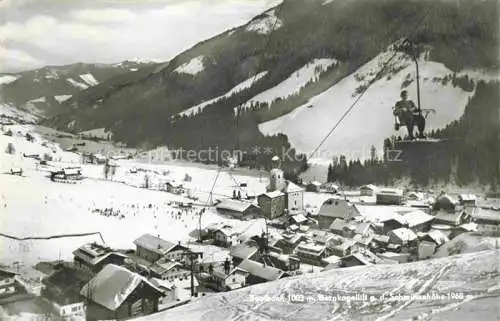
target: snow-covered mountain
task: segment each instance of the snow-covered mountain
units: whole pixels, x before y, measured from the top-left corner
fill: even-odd
[[[127,61],[117,64],[85,64],[81,63],[64,66],[49,66],[34,70],[22,72],[15,74],[0,74],[0,102],[35,114],[39,116],[49,116],[56,113],[60,110],[64,110],[63,103],[68,100],[75,94],[80,91],[97,86],[102,82],[151,66],[156,65],[156,63],[145,61]]]

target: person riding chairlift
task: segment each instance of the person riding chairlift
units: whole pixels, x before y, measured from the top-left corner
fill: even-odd
[[[425,138],[423,133],[425,128],[425,119],[422,115],[420,110],[416,106],[413,101],[406,99],[408,98],[408,94],[406,90],[403,90],[400,96],[402,100],[398,101],[393,109],[393,113],[396,118],[395,129],[399,130],[400,126],[406,126],[408,131],[408,135],[410,140],[414,140],[413,130],[414,126],[417,126],[419,131],[418,138]]]

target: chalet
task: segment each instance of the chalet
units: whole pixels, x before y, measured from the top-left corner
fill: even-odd
[[[162,290],[157,287],[145,278],[122,267],[110,264],[103,269],[82,288],[80,292],[89,302],[86,310],[87,320],[95,321],[99,320],[122,319],[150,314],[158,311],[159,299],[164,295]]]
[[[286,185],[283,191],[282,191],[285,195],[285,205],[288,212],[293,214],[296,213],[300,213],[303,211],[304,203],[304,190],[302,187],[298,186],[292,182],[286,180]]]
[[[172,181],[166,183],[166,189],[168,193],[177,194],[179,195],[183,193],[184,191],[183,185],[182,184],[177,182]]]
[[[433,223],[437,224],[441,224],[453,226],[458,226],[467,223],[471,222],[472,219],[470,215],[469,215],[464,211],[460,211],[450,212],[443,210],[441,210],[436,213]]]
[[[335,244],[338,239],[335,235],[326,231],[315,231],[312,235],[312,240],[316,243],[320,245],[331,246]]]
[[[480,210],[473,214],[472,218],[475,224],[477,224],[477,230],[484,233],[489,234],[496,234],[500,232],[500,214],[492,211]]]
[[[439,230],[441,231],[451,240],[456,237],[464,233],[475,232],[479,231],[478,230],[478,225],[475,223],[467,223],[454,227],[450,227],[448,226],[449,229],[445,230]],[[435,229],[435,226],[432,227]]]
[[[407,223],[405,219],[401,216],[400,215],[396,215],[391,218],[388,219],[381,222],[383,224],[382,231],[378,234],[382,234],[386,235],[390,232],[394,230],[402,228],[407,227]]]
[[[285,194],[279,191],[274,191],[272,192],[265,193],[258,196],[258,203],[264,214],[267,218],[272,219],[283,215],[285,210]]]
[[[23,170],[20,168],[11,168],[10,170],[10,174],[13,175],[22,176],[23,174]]]
[[[246,285],[246,281],[250,274],[246,271],[240,268],[236,267],[227,274],[221,269],[215,269],[212,274],[212,279],[216,290],[221,291],[229,291],[233,290],[238,289]]]
[[[140,237],[133,242],[136,246],[136,255],[150,262],[154,262],[162,258],[179,261],[181,261],[183,253],[184,253],[190,249],[181,245],[166,241],[158,237],[154,236],[150,234],[145,234]]]
[[[73,167],[75,168],[64,168],[61,170],[51,171],[51,175],[50,176],[51,180],[61,179],[62,180],[71,180],[75,181],[84,179],[81,173],[81,168],[77,167]]]
[[[44,287],[41,293],[42,299],[50,306],[52,310],[57,316],[66,318],[86,315],[85,314],[84,298],[80,293],[81,288],[90,280],[91,276],[88,274],[82,271],[67,267],[61,267],[41,281]]]
[[[431,227],[432,223],[435,217],[419,210],[416,210],[406,214],[402,215],[409,229],[413,230],[415,232],[424,232],[428,231]]]
[[[359,246],[356,240],[349,239],[345,239],[341,244],[334,246],[329,249],[332,254],[336,256],[343,257],[351,254],[359,249]]]
[[[149,266],[150,276],[156,278],[173,282],[177,279],[184,280],[188,279],[190,276],[190,271],[187,267],[186,269],[181,263],[162,259],[156,262]]]
[[[312,181],[308,183],[306,187],[306,191],[311,192],[320,192],[321,187],[321,183],[320,183],[316,181]]]
[[[364,185],[360,187],[359,191],[361,196],[374,196],[378,189],[375,185],[369,184],[368,185]]]
[[[323,264],[321,265],[325,266],[324,270],[322,271],[327,271],[332,269],[337,268],[341,266],[342,258],[334,255],[333,255],[323,258],[322,262]]]
[[[272,264],[272,266],[277,268],[286,272],[290,272],[295,271],[300,269],[300,262],[301,262],[299,258],[291,255],[282,254],[274,252],[270,252],[268,256]]]
[[[472,194],[460,194],[458,197],[458,199],[461,205],[469,207],[475,207],[476,205],[477,199],[476,195]]]
[[[18,275],[19,274],[5,269],[0,268],[0,301],[13,296],[20,294],[26,294],[26,289],[20,283],[17,278]]]
[[[161,311],[178,306],[179,305],[187,302],[181,302],[178,295],[178,291],[174,283],[166,280],[151,278],[149,281],[157,288],[162,291],[163,296],[159,298],[158,303],[158,311]]]
[[[347,237],[351,237],[353,233],[353,228],[352,224],[342,219],[335,219],[329,227],[329,230],[333,233],[340,236]]]
[[[366,265],[381,264],[386,263],[370,251],[358,251],[346,256],[341,258],[340,267],[348,267]]]
[[[253,261],[249,260],[245,260],[237,267],[249,273],[245,283],[250,285],[268,282],[277,280],[289,276],[289,274],[277,268],[260,263]]]
[[[304,234],[298,233],[288,233],[286,232],[282,234],[283,239],[277,240],[277,241],[274,246],[278,248],[282,251],[283,254],[292,254],[298,245],[302,242],[307,240],[307,238]]]
[[[374,234],[372,240],[372,246],[371,244],[372,250],[380,249],[384,249],[385,248],[389,245],[390,241],[390,237],[386,235],[384,235]]]
[[[389,239],[390,237],[390,242],[393,243],[401,245],[410,245],[414,243],[417,239],[417,235],[412,231],[410,229],[404,228],[398,228],[400,229],[393,230],[388,233]]]
[[[248,244],[237,244],[239,245],[232,246],[230,250],[230,255],[232,259],[234,266],[235,266],[239,265],[242,261],[249,259],[253,259],[251,258],[257,253],[259,249],[257,247],[246,245]]]
[[[450,196],[445,194],[441,194],[436,200],[433,205],[432,207],[432,211],[435,212],[447,212],[452,213],[456,211],[458,203],[455,199]]]
[[[107,247],[100,245],[96,243],[89,243],[82,246],[73,252],[74,260],[74,267],[85,272],[93,274],[98,273],[102,268],[108,264],[123,265],[127,256],[121,253],[114,251]]]
[[[339,219],[348,220],[360,214],[356,211],[355,207],[346,200],[342,199],[336,199],[332,198],[325,201],[322,205],[320,209],[318,214],[318,218],[319,228],[324,229],[328,229],[331,225],[335,219]]]
[[[227,215],[233,216],[239,218],[251,217],[252,218],[261,216],[262,212],[259,207],[249,202],[240,201],[238,200],[227,199],[220,202],[216,207],[217,211],[222,214]]]
[[[218,228],[214,234],[214,243],[218,245],[226,247],[230,247],[232,246],[240,243],[239,240],[241,233],[237,231],[231,227],[227,228]]]
[[[376,192],[376,204],[381,205],[401,205],[403,201],[403,191],[398,189],[381,189]]]
[[[360,223],[356,228],[354,232],[357,235],[359,235],[363,237],[370,237],[374,235],[375,235],[375,228],[373,224],[368,222],[363,222],[365,223]]]
[[[339,189],[339,186],[333,183],[329,182],[322,185],[321,189],[327,193],[335,194],[338,193]]]
[[[304,242],[299,244],[295,251],[295,255],[303,262],[308,263],[314,265],[321,266],[322,262],[322,259],[326,257],[326,246],[313,243],[308,243]]]
[[[296,215],[290,216],[289,221],[290,224],[294,224],[299,225],[308,223],[308,221],[306,217],[302,214],[298,214]]]
[[[406,199],[412,201],[420,201],[424,200],[425,196],[424,193],[420,192],[411,191],[413,192],[409,192],[406,196]]]

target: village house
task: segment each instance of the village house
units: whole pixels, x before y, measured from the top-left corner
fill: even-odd
[[[350,238],[354,236],[354,232],[357,227],[351,222],[348,222],[343,219],[335,219],[329,227],[329,231],[330,231],[335,234],[340,236]]]
[[[17,278],[19,274],[15,272],[10,271],[6,269],[0,268],[0,302],[11,297],[21,294],[26,294],[27,292],[24,286],[23,287]]]
[[[419,259],[426,259],[431,257],[435,253],[437,248],[449,241],[449,240],[445,233],[439,230],[432,230],[420,237],[420,241],[418,245],[418,255]]]
[[[436,213],[433,223],[436,224],[441,224],[453,226],[458,226],[472,221],[472,217],[465,211],[456,211],[450,212],[443,210],[441,210]]]
[[[302,214],[295,214],[297,215],[290,216],[288,220],[288,223],[293,225],[294,224],[299,226],[304,224],[308,224],[309,222],[309,220]]]
[[[389,244],[390,242],[390,237],[386,235],[384,235],[374,234],[371,241],[370,247],[372,251],[381,252],[385,250]]]
[[[340,267],[344,268],[347,267],[366,265],[381,264],[386,263],[381,259],[371,252],[366,250],[364,251],[358,251],[350,254],[341,258]]]
[[[401,205],[403,201],[403,191],[398,189],[391,189],[385,188],[387,189],[381,189],[376,192],[376,204],[381,205]]]
[[[490,212],[481,209],[475,212],[472,217],[473,222],[477,225],[477,229],[478,231],[491,236],[495,236],[499,235],[500,231],[500,215],[492,211]]]
[[[102,270],[83,287],[80,292],[88,301],[86,316],[88,321],[125,319],[150,314],[158,311],[159,299],[164,295],[162,291],[145,278],[122,267],[110,264]]]
[[[364,185],[360,187],[359,192],[360,190],[360,196],[374,196],[378,189],[375,185],[371,184],[367,184],[369,185]]]
[[[73,252],[74,258],[74,267],[85,272],[93,274],[98,273],[102,268],[108,264],[113,264],[123,266],[127,257],[127,256],[121,253],[112,250],[111,248],[100,245],[96,243],[89,243],[82,246]]]
[[[166,280],[151,278],[149,281],[157,288],[162,291],[163,296],[158,299],[158,311],[162,311],[168,309],[187,303],[187,300],[181,301],[178,294],[178,290],[174,283]]]
[[[272,264],[272,266],[277,268],[286,272],[291,272],[296,271],[300,269],[300,264],[301,262],[299,258],[292,255],[283,254],[274,252],[270,252],[268,256]]]
[[[246,284],[251,285],[273,281],[284,278],[289,276],[289,274],[277,268],[260,263],[250,260],[245,260],[237,267],[249,273],[246,280]]]
[[[184,280],[190,278],[190,270],[182,265],[182,264],[178,262],[162,259],[152,264],[149,268],[150,273],[150,277],[152,277],[173,282],[177,279]]]
[[[307,236],[301,233],[293,233],[285,232],[280,235],[284,238],[275,241],[277,242],[273,245],[277,248],[281,250],[283,254],[292,254],[298,245],[302,242],[308,240]]]
[[[322,266],[325,266],[323,270],[321,271],[328,271],[332,269],[338,268],[341,266],[342,258],[334,255],[333,255],[323,258],[322,262]]]
[[[466,207],[475,207],[476,205],[477,199],[476,195],[472,194],[461,194],[458,196],[458,200],[460,204]]]
[[[456,200],[452,197],[446,194],[442,193],[436,200],[433,205],[432,207],[432,211],[435,212],[445,212],[452,213],[456,212],[457,208],[459,204],[457,200]]]
[[[184,189],[182,183],[172,181],[165,183],[166,187],[166,191],[169,193],[180,195],[180,194],[184,193]]]
[[[262,216],[262,210],[257,206],[249,202],[242,201],[230,199],[225,199],[220,202],[216,207],[218,212],[224,215],[229,215],[240,219],[247,218],[254,218]]]
[[[412,191],[407,194],[406,199],[412,201],[420,201],[424,200],[425,196],[424,193],[420,192]]]
[[[343,257],[355,252],[359,250],[361,248],[360,247],[357,241],[352,239],[345,239],[342,243],[329,248],[329,252],[333,255],[340,257]]]
[[[62,180],[75,181],[82,180],[83,178],[81,171],[82,171],[80,167],[76,167],[72,168],[64,168],[59,170],[51,171],[50,178],[53,181],[58,180]]]
[[[312,242],[307,243],[302,241],[295,250],[295,255],[299,258],[301,262],[307,263],[312,265],[321,266],[323,265],[322,259],[327,256],[326,251],[326,245],[316,244]]]
[[[395,215],[390,218],[388,218],[380,222],[380,223],[384,224],[382,226],[382,231],[377,230],[377,234],[387,235],[390,232],[397,229],[407,227],[407,222],[402,216],[398,215]]]
[[[386,252],[376,254],[378,257],[386,261],[387,261],[400,264],[409,262],[411,258],[411,254],[409,253],[400,253],[388,251],[384,251]]]
[[[311,233],[311,237],[313,241],[314,242],[320,245],[324,245],[328,247],[331,246],[335,245],[338,241],[339,237],[327,231],[315,231]]]
[[[236,245],[240,243],[239,239],[241,235],[242,234],[238,231],[237,231],[231,227],[228,227],[224,228],[220,228],[215,231],[214,236],[214,244],[225,247],[230,247],[234,245]]]
[[[91,276],[85,272],[67,267],[61,267],[42,280],[43,288],[41,292],[41,297],[51,308],[53,313],[60,317],[66,318],[80,316],[80,317],[85,315],[85,299],[80,293],[81,288],[90,280]]]
[[[321,186],[321,191],[323,191],[327,193],[333,194],[337,194],[339,190],[339,186],[331,182],[327,182]]]
[[[406,221],[405,225],[410,229],[415,232],[425,232],[430,230],[432,224],[435,217],[419,210],[416,210],[402,215],[403,219]]]
[[[283,215],[285,210],[285,194],[279,191],[274,191],[272,192],[265,193],[258,196],[258,203],[264,214],[268,219],[273,219]]]
[[[285,203],[286,208],[290,214],[298,214],[303,212],[304,200],[304,189],[289,181],[286,181],[286,187],[282,191],[285,195]]]
[[[414,245],[417,240],[417,236],[414,232],[407,228],[401,228],[390,231],[387,235],[389,236],[390,240],[391,243],[398,244],[402,246],[405,246],[410,247]]]
[[[140,237],[133,242],[136,246],[136,255],[150,262],[154,262],[160,259],[160,258],[164,258],[169,260],[180,261],[183,259],[183,253],[184,253],[190,250],[187,247],[183,246],[179,243],[174,243],[166,241],[158,237],[154,236],[150,234],[145,234]]]
[[[368,238],[373,236],[374,235],[375,235],[375,225],[369,222],[363,222],[356,226],[356,228],[354,232],[357,235],[359,235],[364,238]]]
[[[306,191],[311,192],[316,192],[316,193],[320,192],[321,187],[321,183],[317,181],[312,181],[308,183],[306,187]]]
[[[230,254],[234,266],[238,266],[241,262],[248,259],[252,259],[254,256],[259,251],[258,247],[252,246],[245,244],[239,244],[232,246],[230,249]]]
[[[249,276],[249,272],[246,271],[240,268],[236,267],[231,270],[227,275],[224,270],[220,269],[215,269],[211,275],[213,283],[215,290],[220,291],[229,291],[241,288],[246,285],[246,281]]]
[[[350,203],[346,200],[332,198],[325,201],[322,205],[320,209],[317,217],[320,230],[321,229],[328,229],[331,225],[335,219],[342,219],[347,221],[357,216],[359,216],[359,212],[357,212],[355,207]]]

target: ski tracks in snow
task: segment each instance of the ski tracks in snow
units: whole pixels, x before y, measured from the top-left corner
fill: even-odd
[[[420,288],[416,293],[418,296],[423,295],[433,288],[435,284],[449,269],[453,267],[453,262],[444,266],[435,274],[431,274],[429,278],[423,282]],[[390,318],[410,305],[414,302],[414,299],[412,298],[382,317],[377,318],[376,321],[382,321],[386,320]]]

